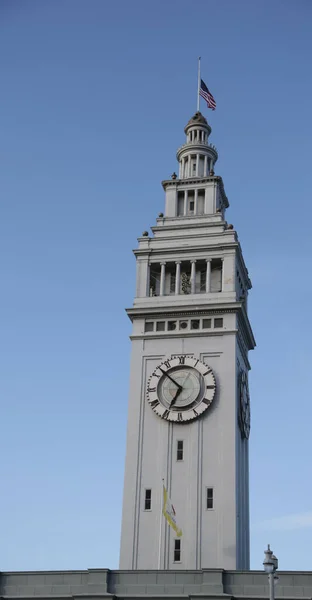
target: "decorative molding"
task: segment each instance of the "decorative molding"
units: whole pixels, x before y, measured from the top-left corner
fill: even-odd
[[[167,331],[169,332],[159,332],[159,334],[153,332],[146,334],[134,334],[129,336],[129,340],[150,339],[148,340],[156,339],[171,338],[173,339],[178,337],[183,338],[198,337],[219,337],[221,336],[237,334],[237,329],[230,329],[222,330],[222,328],[218,329],[213,329],[211,330],[193,330],[188,332],[184,332],[184,330],[175,330],[175,332]]]

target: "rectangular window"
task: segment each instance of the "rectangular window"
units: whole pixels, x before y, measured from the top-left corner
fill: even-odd
[[[159,321],[161,322],[156,322],[156,331],[165,331],[165,321]]]
[[[177,461],[182,461],[183,459],[183,442],[182,440],[178,440],[177,443]]]
[[[222,328],[223,326],[223,318],[215,318],[214,321],[214,327],[217,328]]]
[[[152,490],[150,489],[145,489],[145,497],[144,510],[151,510],[151,502]]]
[[[203,319],[203,327],[204,329],[211,328],[211,319]]]
[[[189,205],[189,209],[190,213],[193,213],[194,211],[194,204],[195,204],[193,200],[191,201],[190,201]]]
[[[145,332],[152,332],[154,329],[154,323],[152,322],[145,322]]]
[[[175,539],[174,542],[174,562],[181,562],[181,540],[179,539]]]
[[[211,510],[214,508],[213,503],[213,488],[206,488],[207,495],[206,496],[206,506],[207,510]]]

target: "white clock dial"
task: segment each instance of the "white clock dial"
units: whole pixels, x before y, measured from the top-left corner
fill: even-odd
[[[167,420],[181,423],[198,417],[209,407],[214,397],[216,388],[216,382],[212,369],[200,360],[191,356],[181,355],[169,358],[162,362],[155,370],[152,374],[148,382],[147,391],[147,400],[150,405],[157,415]]]

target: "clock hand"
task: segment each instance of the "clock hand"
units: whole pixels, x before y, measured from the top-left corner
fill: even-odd
[[[159,366],[159,370],[165,375],[178,387],[180,391],[182,390],[182,386],[175,381],[169,374],[160,367]]]
[[[178,396],[181,392],[182,390],[181,386],[178,390],[177,388],[177,391],[175,395],[170,404],[170,407],[168,408],[171,408],[177,399]]]
[[[183,382],[182,386],[180,386],[171,402],[170,407],[171,408],[173,406],[177,399],[179,395],[183,390],[184,385],[189,377],[191,373],[189,372],[184,381]]]

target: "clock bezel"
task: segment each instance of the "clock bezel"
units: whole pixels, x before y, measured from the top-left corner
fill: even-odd
[[[164,420],[171,422],[182,424],[198,418],[207,410],[213,401],[216,391],[216,379],[213,371],[211,367],[196,357],[189,355],[180,355],[172,355],[172,356],[164,359],[154,370],[148,380],[147,386],[146,397],[148,403],[156,414]],[[187,367],[199,373],[202,378],[203,384],[203,392],[195,407],[180,407],[166,408],[158,396],[158,390],[161,380],[166,377],[166,373],[170,374],[179,371],[179,367],[182,369]]]

